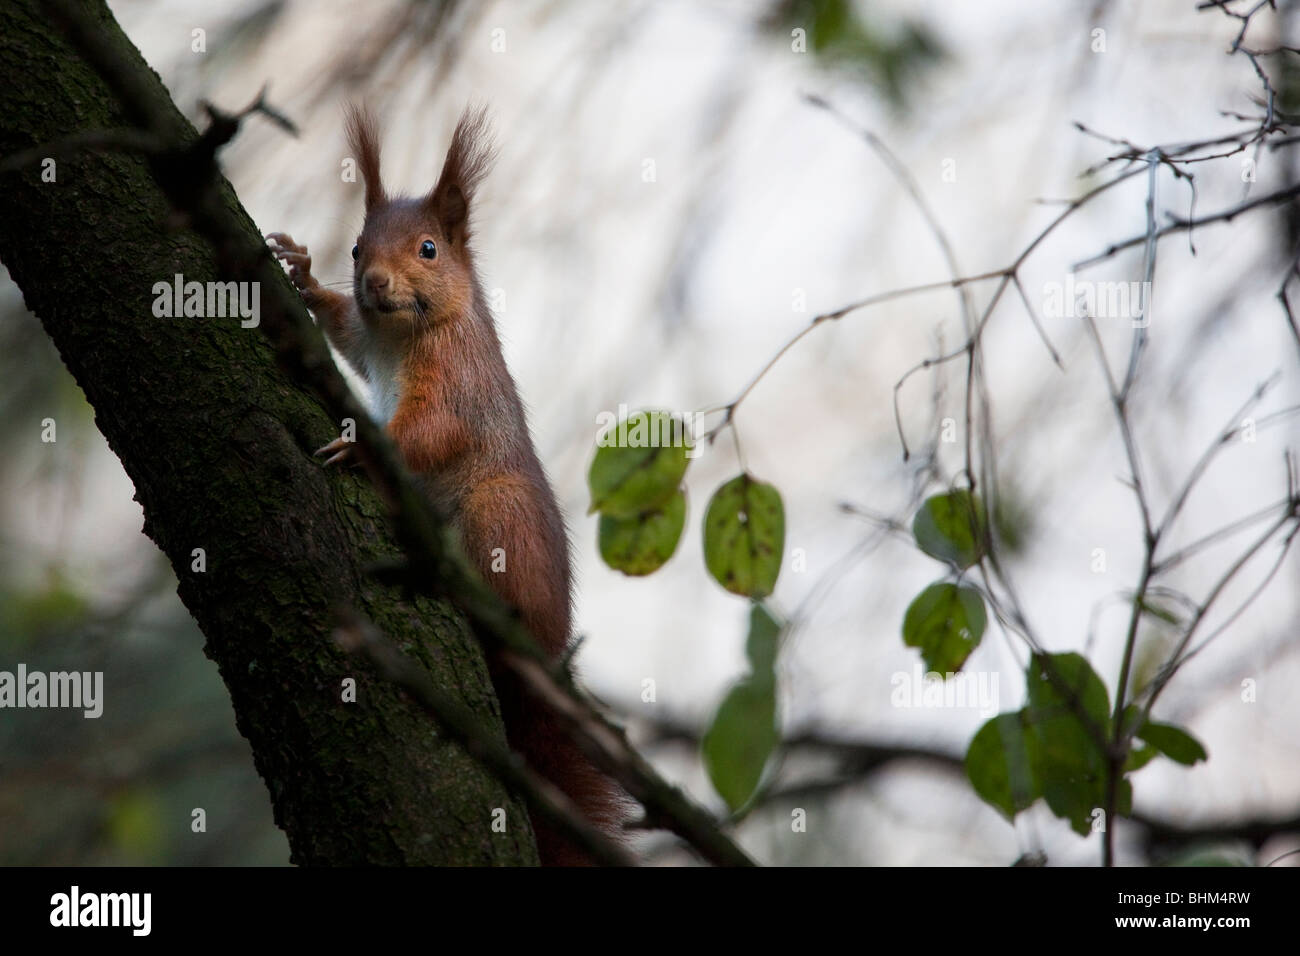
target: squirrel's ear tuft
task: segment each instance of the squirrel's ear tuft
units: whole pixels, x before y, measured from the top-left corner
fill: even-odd
[[[348,140],[360,168],[365,184],[365,207],[367,212],[377,204],[383,203],[387,199],[380,176],[380,154],[379,139],[376,121],[364,106],[351,104],[347,107],[346,126]]]
[[[477,187],[485,176],[495,156],[486,107],[479,106],[466,109],[458,122],[437,184],[426,199],[426,203],[441,225],[445,235],[455,244],[463,244],[469,239],[469,210]]]

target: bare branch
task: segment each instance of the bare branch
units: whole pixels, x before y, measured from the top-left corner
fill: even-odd
[[[1259,207],[1288,200],[1300,195],[1300,183],[1296,183],[1263,196],[1252,199],[1215,214],[1192,219],[1183,219],[1167,212],[1171,224],[1161,227],[1155,234],[1155,240],[1203,225],[1220,222],[1229,222],[1239,215]],[[1084,269],[1110,258],[1119,252],[1148,241],[1147,233],[1109,245],[1102,253],[1076,263],[1073,267],[1076,271]]]

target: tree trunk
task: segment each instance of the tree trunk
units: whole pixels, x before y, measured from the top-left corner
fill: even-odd
[[[40,160],[0,176],[0,257],[96,411],[96,422],[133,481],[146,517],[144,530],[168,556],[179,579],[179,595],[207,637],[206,653],[217,663],[293,854],[299,864],[517,864],[537,861],[524,807],[395,688],[334,647],[330,635],[339,606],[353,606],[424,664],[436,685],[460,694],[466,705],[505,740],[481,650],[459,615],[432,599],[410,599],[366,576],[367,564],[399,555],[381,503],[363,477],[323,469],[310,453],[340,430],[316,401],[282,373],[262,333],[233,318],[156,318],[154,283],[219,280],[210,248],[191,232],[168,228],[169,206],[139,155],[82,151],[56,160],[54,182],[43,182]],[[7,4],[0,44],[0,157],[86,131],[118,129],[128,124],[109,90],[33,0]],[[131,55],[185,138],[196,136],[103,4],[92,3],[107,35]],[[506,808],[507,833],[492,832],[493,809]],[[356,679],[356,703],[343,701],[344,679]],[[112,672],[106,674],[106,706],[113,707]],[[33,409],[30,429],[38,436],[43,413]],[[206,569],[197,571],[195,551],[202,548]]]

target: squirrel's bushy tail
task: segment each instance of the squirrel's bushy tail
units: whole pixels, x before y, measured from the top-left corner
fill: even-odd
[[[623,842],[622,825],[628,814],[630,800],[614,781],[596,768],[570,736],[561,719],[547,706],[528,694],[517,675],[503,666],[494,666],[492,676],[501,706],[510,746],[523,756],[528,765],[563,791],[583,815],[617,842]],[[592,866],[595,861],[546,821],[534,815],[532,819],[540,860],[543,866]]]

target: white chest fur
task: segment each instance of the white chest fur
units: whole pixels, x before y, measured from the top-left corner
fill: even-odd
[[[387,425],[395,413],[399,397],[399,384],[400,358],[395,352],[381,347],[373,347],[367,355],[369,395],[369,410],[375,421],[382,425]]]

